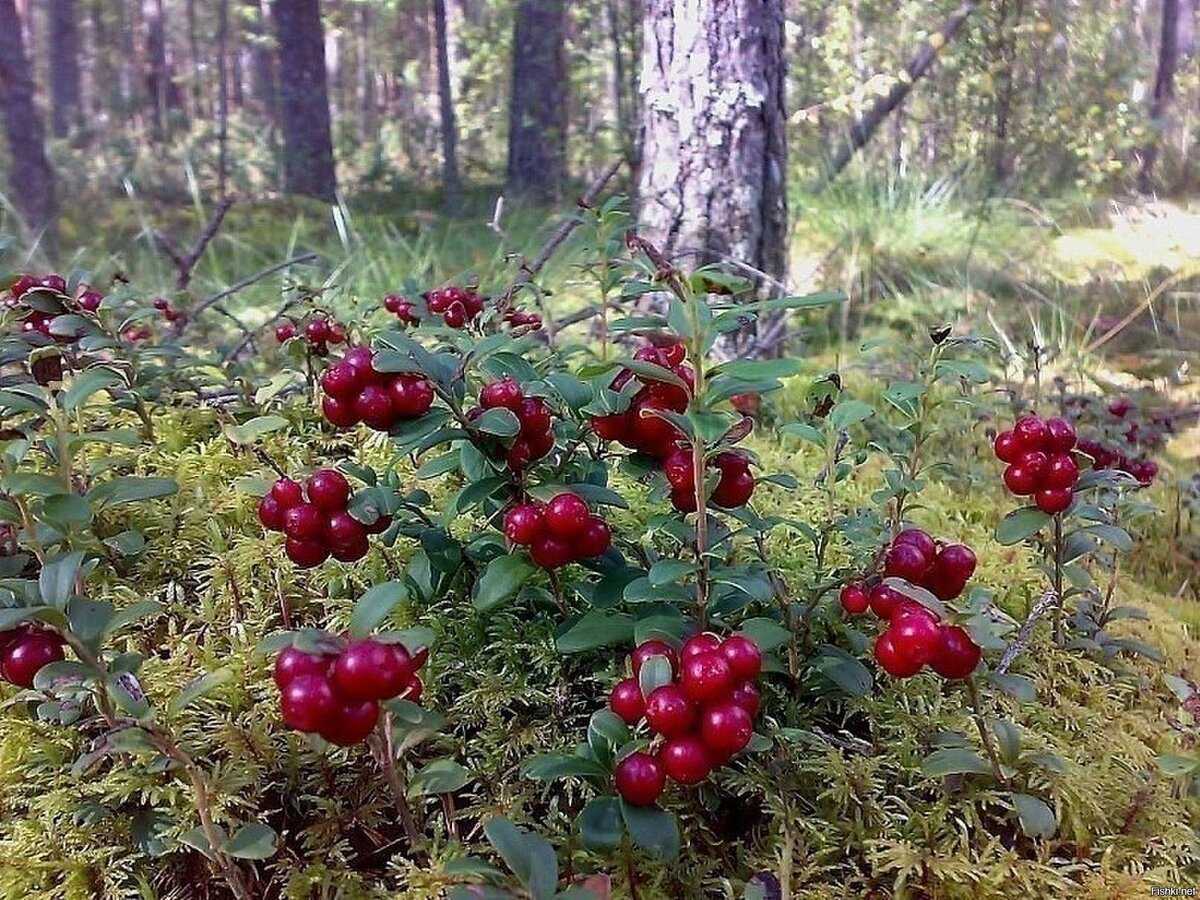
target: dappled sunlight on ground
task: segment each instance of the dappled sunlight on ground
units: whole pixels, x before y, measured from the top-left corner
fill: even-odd
[[[1070,228],[1054,240],[1051,247],[1050,261],[1059,277],[1069,281],[1085,281],[1096,276],[1133,280],[1149,277],[1157,268],[1173,272],[1189,268],[1200,268],[1200,204],[1194,201],[1184,206],[1163,202],[1134,206],[1110,205],[1108,212],[1109,228]]]

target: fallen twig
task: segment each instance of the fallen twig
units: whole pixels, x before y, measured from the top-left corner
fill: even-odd
[[[291,258],[262,270],[207,298],[191,310],[190,321],[194,322],[199,315],[211,306],[274,273],[294,265],[315,260],[319,256],[314,252],[308,252]]]
[[[224,197],[215,209],[209,221],[198,236],[190,251],[185,254],[179,251],[174,242],[163,233],[156,231],[152,233],[153,239],[163,253],[169,257],[177,269],[176,286],[178,290],[185,290],[190,282],[193,270],[209,244],[216,235],[226,215],[236,200],[231,197]]]
[[[1057,605],[1057,594],[1052,590],[1047,590],[1034,604],[1012,643],[1006,648],[996,669],[997,674],[1004,675],[1015,660],[1026,648],[1032,636],[1034,627],[1039,619],[1048,611]]]

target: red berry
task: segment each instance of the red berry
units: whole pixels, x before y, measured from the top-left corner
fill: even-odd
[[[877,639],[874,646],[874,656],[877,662],[888,674],[898,678],[906,678],[916,674],[922,667],[912,659],[901,653],[894,643],[890,629],[880,635]]]
[[[552,431],[546,431],[527,435],[521,438],[526,444],[528,448],[529,457],[532,461],[539,459],[546,455],[553,447],[554,443],[554,436]]]
[[[848,614],[858,615],[866,611],[869,606],[869,597],[864,585],[858,581],[844,586],[840,593],[840,601],[843,608]]]
[[[565,539],[573,538],[581,534],[588,524],[589,511],[585,502],[573,493],[565,492],[559,494],[547,503],[544,514],[545,524],[550,533],[557,537]]]
[[[443,315],[444,322],[448,327],[457,329],[463,327],[467,320],[468,316],[464,305],[460,302],[454,300],[447,308]]]
[[[284,322],[275,327],[275,336],[278,343],[284,343],[296,336],[296,329],[294,323],[290,322]]]
[[[1046,420],[1047,438],[1046,447],[1047,451],[1055,453],[1067,453],[1075,447],[1077,440],[1076,430],[1071,423],[1060,417],[1054,417]]]
[[[383,305],[387,311],[394,314],[400,312],[401,308],[409,303],[403,296],[393,294],[389,294],[384,297]]]
[[[673,673],[678,670],[678,659],[675,649],[665,642],[657,639],[652,639],[644,642],[636,647],[631,656],[632,671],[635,678],[639,676],[643,664],[648,658],[658,655],[666,657],[670,664]]]
[[[1007,467],[1003,475],[1003,479],[1007,488],[1015,495],[1022,496],[1029,495],[1036,490],[1037,480],[1034,473],[1019,464],[1014,464]]]
[[[630,419],[627,413],[619,413],[606,416],[595,416],[591,418],[591,425],[593,429],[600,438],[611,441],[623,441],[630,431]]]
[[[669,738],[679,736],[691,731],[696,721],[697,709],[677,684],[668,684],[659,687],[651,692],[645,703],[645,715],[649,726],[652,730]]]
[[[893,547],[900,544],[908,544],[916,546],[929,560],[933,559],[937,552],[936,543],[930,535],[922,529],[910,528],[899,531],[891,542]]]
[[[305,327],[305,337],[312,343],[322,343],[328,340],[330,332],[329,324],[327,320],[323,318],[314,318],[309,321]]]
[[[976,570],[977,560],[975,553],[964,544],[947,544],[939,553],[935,561],[936,568],[945,573],[950,578],[962,584],[966,583],[972,576]]]
[[[753,733],[753,722],[749,712],[733,700],[713,705],[705,709],[701,715],[701,735],[705,743],[718,758],[725,758],[742,750],[749,742]]]
[[[1017,466],[1030,472],[1035,481],[1040,480],[1047,468],[1049,461],[1048,455],[1042,451],[1041,450],[1025,452],[1018,461]]]
[[[1073,499],[1073,491],[1069,488],[1050,488],[1036,491],[1035,502],[1040,510],[1051,515],[1059,513],[1070,507]]]
[[[646,713],[646,706],[642,696],[640,687],[636,678],[626,678],[614,685],[610,694],[609,705],[612,710],[630,726],[636,725]]]
[[[281,691],[280,701],[283,721],[292,729],[303,732],[316,732],[337,713],[339,705],[328,679],[321,674],[304,674],[291,679]]]
[[[664,364],[668,367],[673,368],[679,365],[684,361],[686,354],[686,349],[682,342],[674,342],[658,348],[660,356]]]
[[[687,490],[672,490],[670,497],[672,504],[676,510],[682,513],[689,513],[697,511],[697,504],[695,494],[693,490],[689,489]]]
[[[962,627],[955,625],[943,625],[940,630],[938,647],[930,663],[932,669],[946,679],[959,679],[968,677],[976,668],[981,658],[981,650]]]
[[[288,509],[284,516],[284,530],[288,537],[300,540],[316,540],[323,536],[325,521],[321,512],[313,503],[301,503]]]
[[[349,482],[339,471],[327,468],[315,471],[307,483],[307,492],[310,501],[321,510],[328,512],[344,509],[349,498],[351,488]]]
[[[543,434],[550,430],[552,423],[550,409],[542,398],[532,397],[526,397],[521,402],[516,412],[520,423],[521,434],[528,436],[530,435]]]
[[[721,639],[717,635],[710,632],[702,632],[689,638],[683,643],[680,653],[680,660],[686,660],[692,657],[707,653],[718,652],[721,647]]]
[[[1013,428],[1014,439],[1021,452],[1027,452],[1043,449],[1048,437],[1048,432],[1045,422],[1039,417],[1035,415],[1026,415],[1017,420]]]
[[[31,275],[27,274],[22,274],[11,284],[10,291],[14,298],[19,298],[25,293],[34,287],[38,286],[38,280]]]
[[[321,377],[321,386],[327,395],[342,400],[353,398],[363,388],[364,381],[361,369],[342,361],[328,368]]]
[[[611,544],[611,531],[607,523],[598,516],[590,515],[583,531],[576,540],[575,549],[579,558],[593,558],[603,555],[609,548]]]
[[[423,695],[423,683],[420,678],[415,675],[410,678],[407,685],[401,695],[402,698],[414,703],[418,703]]]
[[[996,438],[993,447],[996,458],[1007,463],[1015,463],[1022,452],[1018,444],[1014,431],[1008,430],[999,433]]]
[[[271,488],[270,494],[285,510],[304,502],[303,490],[300,484],[291,478],[280,478]]]
[[[353,547],[366,538],[366,529],[343,508],[331,514],[325,523],[324,538],[331,547]]]
[[[67,287],[66,280],[60,275],[54,274],[44,276],[39,283],[42,287],[44,287],[61,294],[66,292]]]
[[[351,400],[342,400],[327,394],[322,401],[322,411],[327,421],[338,428],[350,428],[357,424],[359,419],[355,409],[355,403]]]
[[[555,569],[568,564],[573,561],[574,557],[573,549],[567,541],[553,534],[546,534],[536,539],[530,547],[530,557],[535,564],[546,569]]]
[[[0,671],[5,679],[16,686],[28,688],[33,686],[35,676],[44,666],[64,659],[61,639],[54,635],[44,631],[28,630],[5,650]]]
[[[506,408],[516,413],[520,409],[524,396],[520,385],[509,376],[485,385],[480,392],[480,404],[484,409],[499,408]]]
[[[395,422],[395,414],[390,395],[386,389],[380,386],[371,384],[361,390],[354,402],[354,412],[359,419],[373,429],[379,431],[388,431]]]
[[[664,458],[662,466],[665,477],[673,489],[683,491],[694,491],[694,458],[691,450],[681,448],[672,451]]]
[[[720,647],[721,654],[729,665],[734,678],[741,680],[749,680],[755,678],[760,674],[762,666],[762,655],[756,643],[746,636],[736,634],[724,640]]]
[[[86,289],[78,296],[78,303],[81,308],[89,312],[96,312],[100,307],[104,298],[100,292],[90,289]]]
[[[1041,488],[1046,489],[1068,489],[1073,487],[1077,481],[1079,476],[1078,467],[1070,453],[1057,453],[1050,458],[1045,471],[1041,479]]]
[[[899,605],[907,599],[904,595],[885,584],[881,582],[872,587],[869,596],[869,602],[872,610],[880,619],[889,620]]]
[[[280,651],[275,660],[273,672],[274,682],[281,691],[292,681],[300,676],[313,675],[325,678],[331,661],[328,656],[311,654],[290,646]]]
[[[504,530],[506,537],[515,544],[522,545],[529,545],[542,535],[544,530],[544,521],[542,513],[538,506],[531,503],[515,505],[507,511],[504,520]]]
[[[289,537],[285,543],[285,551],[287,555],[294,563],[302,568],[310,568],[320,565],[329,557],[329,549],[323,542],[315,540],[299,539]]]
[[[685,692],[689,698],[698,703],[705,703],[725,697],[733,687],[734,679],[730,666],[723,656],[716,652],[708,652],[691,657],[681,662],[681,683]]]
[[[1132,402],[1127,398],[1123,397],[1111,402],[1108,407],[1108,411],[1117,418],[1124,418],[1132,407]]]
[[[706,778],[712,767],[712,761],[707,746],[696,736],[681,736],[667,741],[659,751],[658,758],[666,774],[679,784],[688,785],[698,784]]]
[[[153,300],[152,303],[153,308],[160,311],[167,311],[170,307],[170,303],[166,298],[158,297]]]
[[[349,700],[361,701],[386,699],[397,695],[406,685],[412,673],[408,666],[407,652],[402,656],[394,651],[393,646],[371,639],[365,639],[351,644],[340,653],[332,669],[332,679],[338,695]]]
[[[744,415],[753,416],[757,415],[760,410],[761,404],[761,395],[754,392],[748,392],[733,395],[730,399],[731,404],[733,408]]]
[[[891,635],[892,644],[898,654],[907,658],[919,667],[923,666],[931,660],[938,646],[940,638],[940,626],[936,616],[920,604],[910,601],[901,605],[893,616],[888,631]]]
[[[393,410],[398,417],[405,419],[417,418],[429,410],[432,405],[435,394],[432,384],[426,378],[413,374],[399,374],[390,382],[389,387]]]
[[[363,525],[364,529],[368,535],[382,533],[388,529],[393,521],[391,515],[379,515],[373,523]]]
[[[362,742],[374,729],[379,717],[379,705],[374,701],[344,701],[339,703],[335,711],[323,724],[319,731],[321,737],[331,743],[341,746],[351,746]]]
[[[761,705],[761,695],[756,685],[749,680],[736,685],[731,695],[731,700],[746,710],[752,719],[757,716]]]
[[[925,554],[916,543],[893,543],[885,556],[885,575],[898,577],[906,580],[913,584],[921,584],[929,569],[933,558]]]
[[[634,806],[647,806],[655,803],[663,791],[665,784],[665,775],[664,768],[656,758],[644,752],[637,751],[622,759],[617,765],[614,771],[614,782],[617,791],[626,802]]]
[[[373,366],[374,353],[368,346],[355,346],[347,349],[342,358],[341,364],[347,365],[359,370],[364,385],[373,381],[378,376]]]
[[[711,498],[714,504],[722,507],[731,509],[743,506],[751,498],[755,488],[755,478],[747,471],[732,471],[726,468],[723,472]]]
[[[651,455],[662,457],[671,451],[674,440],[680,436],[680,432],[674,426],[658,416],[645,414],[645,410],[656,407],[641,405],[633,416],[631,429],[632,437],[638,448]]]
[[[285,511],[276,499],[269,493],[260,500],[257,512],[260,523],[268,530],[277,531],[283,531]]]
[[[364,530],[359,536],[345,542],[330,545],[330,554],[339,561],[345,563],[355,562],[365,557],[369,551],[369,541]]]

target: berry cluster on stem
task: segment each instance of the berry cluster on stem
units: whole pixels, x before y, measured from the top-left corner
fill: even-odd
[[[351,489],[346,477],[335,469],[320,469],[313,473],[304,486],[289,478],[280,478],[259,502],[258,515],[261,524],[268,530],[283,532],[287,536],[285,551],[290,560],[304,569],[318,566],[332,556],[339,561],[349,563],[363,558],[369,550],[368,535],[384,532],[390,524],[390,516],[381,516],[368,525],[358,521],[347,510]]]
[[[322,411],[327,421],[339,428],[351,428],[361,422],[373,430],[387,432],[399,422],[419,417],[430,409],[435,395],[432,384],[424,376],[408,373],[384,373],[377,371],[374,365],[374,353],[366,345],[348,348],[340,361],[329,367],[321,376],[320,383],[325,395],[322,401]]]

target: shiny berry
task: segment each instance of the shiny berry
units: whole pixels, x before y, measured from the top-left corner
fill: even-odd
[[[683,491],[694,491],[694,462],[692,450],[683,448],[674,450],[665,457],[662,464],[663,471],[666,479],[673,489]]]
[[[664,656],[670,664],[673,674],[678,668],[678,659],[675,649],[664,641],[651,639],[637,646],[631,655],[632,670],[635,678],[639,676],[642,666],[647,659],[654,656]]]
[[[546,569],[555,569],[566,565],[574,560],[574,552],[570,543],[554,534],[545,534],[534,541],[530,549],[530,557],[535,564]]]
[[[383,303],[386,310],[394,314],[399,312],[408,302],[404,297],[394,294],[390,294],[385,296]]]
[[[672,490],[670,496],[673,507],[678,511],[682,513],[689,513],[697,511],[697,503],[695,494],[693,490],[689,489],[687,490]]]
[[[328,656],[311,654],[290,646],[280,651],[274,662],[273,678],[280,691],[298,676],[313,675],[323,678],[327,675],[331,660]]]
[[[291,679],[281,691],[280,699],[282,718],[290,728],[303,732],[316,732],[338,712],[339,703],[327,678],[319,674],[304,674]]]
[[[935,565],[953,579],[964,584],[970,579],[976,570],[977,560],[975,553],[964,544],[947,544],[938,554],[935,561]]]
[[[364,558],[368,553],[371,546],[364,530],[356,538],[330,545],[330,555],[339,561],[345,563],[352,563]]]
[[[680,653],[680,660],[686,660],[705,653],[718,652],[722,643],[720,637],[710,632],[702,632],[689,638],[683,643]]]
[[[460,302],[454,300],[447,308],[443,315],[444,322],[448,327],[457,329],[463,327],[467,320],[468,316],[464,305]]]
[[[1071,505],[1073,498],[1073,491],[1068,488],[1048,488],[1035,492],[1035,505],[1043,512],[1052,515],[1065,511]]]
[[[720,652],[728,664],[735,679],[742,680],[749,680],[755,678],[760,674],[762,667],[762,655],[756,643],[746,636],[735,634],[724,640],[720,647]]]
[[[303,490],[300,484],[291,478],[281,478],[275,482],[270,491],[270,495],[286,510],[303,502]]]
[[[1019,464],[1014,464],[1007,467],[1004,472],[1003,479],[1008,490],[1018,496],[1025,496],[1031,494],[1036,490],[1037,480],[1035,473]]]
[[[321,538],[324,531],[325,519],[318,507],[311,503],[300,503],[288,509],[284,516],[284,530],[288,537],[300,540],[315,540]]]
[[[351,700],[361,701],[386,699],[397,695],[407,683],[412,673],[408,667],[407,653],[402,657],[394,651],[393,646],[371,639],[365,639],[351,644],[340,653],[332,669],[332,679],[339,696]]]
[[[310,501],[321,510],[328,512],[344,509],[349,498],[351,488],[349,482],[339,471],[332,469],[319,469],[307,481],[307,492]]]
[[[1040,486],[1044,489],[1068,489],[1073,487],[1077,482],[1079,475],[1078,467],[1071,455],[1067,453],[1057,453],[1050,458],[1045,471],[1041,479]]]
[[[658,752],[658,759],[667,776],[681,785],[696,785],[707,777],[712,767],[712,760],[708,749],[702,740],[694,736],[682,736],[668,740]]]
[[[296,328],[293,322],[285,322],[276,326],[275,331],[275,337],[278,343],[284,343],[296,336]]]
[[[480,394],[480,404],[484,409],[499,408],[507,408],[515,413],[519,410],[524,397],[521,387],[516,381],[509,377],[489,383],[482,388]]]
[[[552,423],[550,409],[542,398],[526,397],[520,403],[516,413],[520,423],[520,430],[523,435],[529,435],[542,434],[550,430]]]
[[[869,608],[869,595],[863,584],[859,582],[855,582],[845,585],[841,590],[839,598],[843,608],[849,615],[860,615]]]
[[[598,516],[590,515],[583,531],[575,540],[575,549],[579,558],[593,558],[603,555],[611,545],[611,530],[606,522]]]
[[[342,400],[327,394],[322,400],[322,411],[327,421],[338,428],[350,428],[357,424],[359,420],[353,400]]]
[[[888,674],[898,678],[905,678],[913,676],[919,672],[922,666],[911,658],[901,653],[893,641],[890,629],[880,635],[877,639],[874,646],[874,656],[876,661]]]
[[[949,679],[959,679],[968,677],[976,668],[981,658],[981,650],[962,627],[955,625],[943,625],[940,630],[938,647],[929,664],[933,670],[943,677]]]
[[[1026,453],[1031,451],[1043,449],[1048,437],[1048,432],[1045,422],[1039,417],[1035,415],[1026,415],[1017,420],[1013,428],[1014,439],[1021,451]]]
[[[543,514],[546,527],[551,534],[564,539],[573,538],[581,534],[587,525],[590,514],[586,503],[574,493],[565,492],[557,495],[547,503]]]
[[[884,571],[886,575],[904,579],[914,584],[920,584],[925,576],[932,562],[932,558],[924,553],[920,547],[911,543],[893,543],[886,554]]]
[[[761,695],[756,685],[750,681],[745,681],[736,685],[731,695],[731,700],[746,710],[752,719],[757,716],[761,705]]]
[[[681,662],[681,683],[685,692],[689,698],[698,703],[704,703],[719,699],[727,695],[734,685],[734,676],[728,663],[719,652],[708,652],[691,657]]]
[[[1070,422],[1060,417],[1054,417],[1046,420],[1047,437],[1046,446],[1047,451],[1054,453],[1067,453],[1075,447],[1077,440],[1076,430]]]
[[[515,544],[522,545],[530,545],[543,534],[545,524],[541,510],[537,505],[530,503],[516,505],[509,509],[504,518],[504,531],[507,538]]]
[[[1015,463],[1019,457],[1022,451],[1018,443],[1014,432],[1010,430],[999,432],[996,438],[993,447],[996,458],[1007,463]]]
[[[283,531],[285,510],[272,495],[268,493],[260,501],[257,512],[260,523],[268,530],[277,531]]]
[[[389,388],[393,409],[397,416],[404,419],[417,418],[429,410],[432,405],[435,394],[432,384],[422,376],[410,374],[399,374],[391,381]]]
[[[637,724],[645,714],[646,708],[638,681],[634,678],[627,678],[618,682],[612,689],[609,699],[609,706],[621,719],[631,726]]]
[[[659,687],[651,692],[645,703],[645,715],[649,726],[652,730],[669,738],[682,735],[691,731],[696,721],[697,711],[695,706],[680,687],[675,684],[667,684]]]
[[[305,327],[305,337],[312,343],[322,343],[328,340],[330,333],[330,329],[328,321],[323,318],[314,318],[309,321]]]
[[[327,543],[332,547],[349,547],[357,545],[366,537],[366,530],[364,526],[350,515],[345,509],[340,509],[330,515],[325,524],[324,537]]]
[[[623,441],[630,431],[630,419],[627,413],[619,413],[605,416],[595,416],[591,418],[591,425],[593,429],[600,438],[611,441]]]
[[[1049,461],[1048,455],[1043,450],[1024,452],[1018,461],[1017,466],[1029,471],[1032,475],[1035,481],[1040,480],[1047,468]]]
[[[907,599],[904,595],[884,583],[880,583],[872,587],[869,596],[869,602],[872,610],[880,619],[889,620],[899,605]]]
[[[707,707],[701,715],[700,730],[704,742],[718,758],[724,758],[740,751],[749,743],[753,733],[753,721],[749,713],[741,706],[731,700]]]
[[[910,528],[899,531],[891,542],[893,547],[900,544],[909,544],[917,547],[929,560],[933,559],[937,551],[936,543],[930,535],[922,529]]]
[[[923,666],[931,660],[938,646],[940,638],[940,626],[935,615],[916,602],[910,601],[901,605],[893,616],[888,630],[894,649],[902,656],[906,657],[919,667]]]
[[[614,771],[614,782],[617,791],[626,802],[634,806],[648,806],[654,804],[663,792],[666,774],[663,765],[654,757],[639,750],[627,756],[618,763]]]
[[[61,639],[55,635],[42,631],[29,630],[22,635],[5,650],[0,668],[4,678],[16,686],[28,688],[33,686],[36,675],[44,666],[64,659]]]
[[[329,548],[322,542],[318,540],[298,539],[289,537],[285,543],[285,551],[287,556],[297,565],[302,568],[310,568],[320,565],[329,557]]]
[[[364,382],[362,375],[362,370],[343,361],[332,366],[325,371],[321,378],[321,386],[327,395],[343,400],[353,398],[362,389]]]
[[[731,509],[737,508],[746,504],[754,492],[756,482],[752,474],[745,470],[739,471],[724,470],[717,485],[712,494],[712,502],[721,507]]]
[[[395,420],[395,414],[390,395],[384,387],[372,384],[365,387],[361,390],[354,402],[354,411],[358,418],[374,430],[389,431]]]
[[[377,723],[379,715],[379,703],[368,701],[346,701],[339,703],[334,713],[326,719],[319,731],[322,738],[331,743],[341,746],[352,746],[361,742],[372,732]]]

